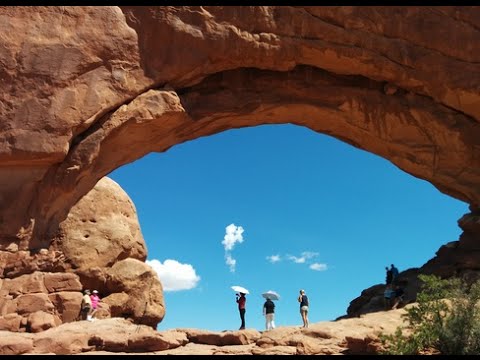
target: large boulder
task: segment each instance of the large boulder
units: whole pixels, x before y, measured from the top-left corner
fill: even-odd
[[[72,208],[67,217],[60,225],[58,244],[58,249],[62,251],[65,257],[72,267],[80,271],[98,267],[102,268],[111,266],[116,262],[128,258],[133,258],[144,261],[146,257],[146,248],[139,224],[135,206],[122,188],[114,180],[104,176],[91,191],[87,194]]]
[[[107,272],[108,277],[106,285],[107,291],[115,294],[102,300],[110,305],[112,316],[120,316],[132,318],[137,322],[155,327],[163,319],[165,312],[162,287],[157,274],[150,266],[138,260],[129,258],[115,263]]]

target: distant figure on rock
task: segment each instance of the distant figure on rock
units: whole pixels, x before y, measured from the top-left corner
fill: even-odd
[[[239,329],[240,330],[246,329],[245,328],[245,320],[246,304],[246,300],[245,293],[242,293],[238,294],[237,292],[236,297],[236,302],[238,303],[238,307],[240,315],[241,321],[241,325]]]
[[[303,326],[304,328],[308,328],[309,323],[308,319],[309,301],[307,295],[306,295],[304,290],[300,290],[300,294],[297,300],[300,304],[300,313],[302,317],[303,322]]]
[[[91,315],[92,322],[94,320],[96,312],[97,312],[99,301],[100,303],[100,298],[97,290],[93,290],[92,294],[90,296],[92,308]]]
[[[404,302],[404,294],[405,294],[403,289],[401,286],[397,285],[394,291],[394,297],[395,295],[394,301],[394,305],[393,303],[392,309],[396,309],[400,304]]]
[[[266,322],[266,329],[267,331],[275,328],[274,319],[274,312],[275,306],[274,302],[270,299],[267,299],[264,304],[263,307],[263,315],[265,316]]]
[[[392,307],[392,302],[395,296],[395,290],[393,289],[391,284],[387,284],[384,293],[384,298],[385,310],[390,310]]]
[[[392,282],[390,283],[395,284],[398,277],[399,273],[398,269],[393,265],[395,264],[391,264],[391,266],[390,270],[392,274]]]
[[[387,267],[385,267],[386,273],[386,285],[388,285],[392,283],[392,275],[393,275],[391,270]]]
[[[84,292],[84,295],[82,299],[81,306],[81,319],[84,320],[92,321],[91,315],[92,307],[92,302],[90,296],[91,295],[90,290],[86,289]]]

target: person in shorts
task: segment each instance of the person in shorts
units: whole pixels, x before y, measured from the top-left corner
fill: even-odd
[[[300,294],[297,300],[300,304],[300,313],[302,317],[303,322],[303,326],[304,328],[308,328],[309,323],[308,319],[309,301],[307,295],[306,295],[304,290],[300,290]]]
[[[90,290],[86,289],[82,298],[81,307],[81,319],[91,321],[92,304],[90,296],[91,295]]]

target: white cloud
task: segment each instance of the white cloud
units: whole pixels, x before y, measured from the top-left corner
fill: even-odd
[[[225,251],[232,251],[236,243],[241,243],[243,242],[243,238],[242,234],[244,230],[242,226],[238,226],[238,227],[233,224],[230,224],[230,225],[226,227],[226,233],[222,242],[224,246]]]
[[[268,256],[266,258],[269,262],[274,263],[281,261],[281,259],[280,255],[276,254],[278,255],[274,255]]]
[[[306,261],[307,260],[318,256],[318,253],[316,252],[315,252],[306,251],[302,252],[300,257],[295,256],[291,255],[287,255],[287,257],[290,261],[291,260],[296,263],[305,263]]]
[[[235,272],[236,260],[229,255],[226,255],[226,263],[230,268],[230,270],[231,272]]]
[[[175,260],[169,259],[165,260],[162,264],[157,258],[152,260],[147,260],[146,264],[152,267],[157,272],[163,287],[163,291],[172,291],[187,290],[195,288],[200,280],[200,276],[197,275],[195,270],[191,264],[183,264]]]
[[[231,252],[233,249],[236,243],[241,243],[244,241],[242,233],[243,235],[244,230],[242,226],[237,226],[232,223],[225,228],[226,233],[222,242],[224,246],[225,252],[225,257],[226,263],[230,268],[230,272],[235,272],[236,260],[231,256]]]
[[[319,263],[314,263],[310,265],[309,268],[316,271],[323,271],[327,270],[327,264]]]
[[[306,258],[307,259],[313,258],[318,256],[319,254],[318,252],[314,252],[306,251],[301,253],[302,257]]]
[[[305,263],[306,259],[303,257],[298,257],[290,255],[288,255],[288,259],[291,260],[296,263]]]

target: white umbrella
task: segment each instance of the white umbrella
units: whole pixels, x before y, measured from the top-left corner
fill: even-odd
[[[249,291],[243,287],[239,286],[232,286],[231,288],[235,291],[240,293],[249,294]]]
[[[280,295],[274,291],[270,290],[269,291],[262,293],[262,295],[265,299],[278,300],[280,299]]]

